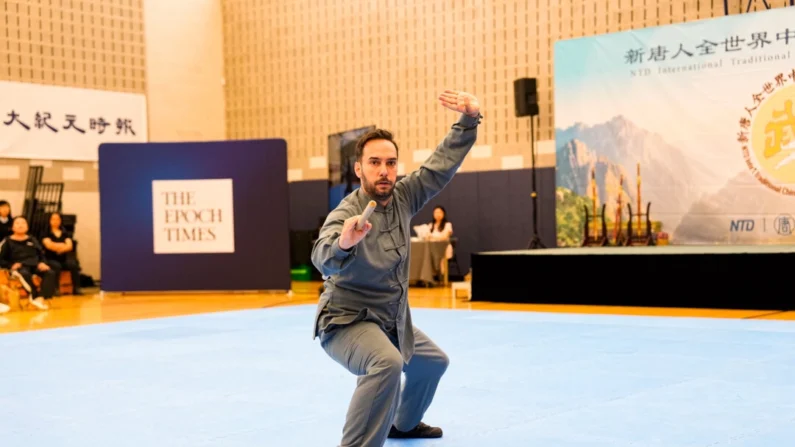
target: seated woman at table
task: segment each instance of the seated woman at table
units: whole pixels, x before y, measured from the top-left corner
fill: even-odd
[[[453,231],[452,224],[446,219],[446,210],[441,206],[436,206],[433,211],[433,219],[431,223],[431,230],[429,238],[432,240],[448,240],[452,237]],[[448,260],[452,258],[453,254],[453,248],[451,244],[448,244],[446,251],[446,259]],[[441,268],[443,269],[445,264],[443,259]]]

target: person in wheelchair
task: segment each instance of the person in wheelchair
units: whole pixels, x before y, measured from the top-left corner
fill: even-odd
[[[28,234],[28,222],[24,217],[18,216],[13,219],[12,234],[5,238],[0,244],[0,268],[9,269],[12,277],[18,279],[28,293],[31,304],[44,311],[49,307],[45,301],[53,297],[57,286],[57,277],[55,273],[46,262],[45,251],[40,242]],[[39,276],[41,280],[41,291],[37,290],[33,280],[33,275]]]

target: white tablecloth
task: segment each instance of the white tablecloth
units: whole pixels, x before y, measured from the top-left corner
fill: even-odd
[[[445,258],[447,247],[450,242],[446,240],[440,241],[429,241],[416,239],[412,239],[411,246],[409,282],[421,282],[433,284],[437,281],[433,277],[441,274],[441,262]]]

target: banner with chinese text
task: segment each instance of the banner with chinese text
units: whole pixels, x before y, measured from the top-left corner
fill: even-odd
[[[98,157],[98,146],[103,143],[147,142],[147,115],[145,95],[35,84],[0,81],[0,157],[11,158],[96,161]]]
[[[700,21],[556,42],[555,51],[556,202],[558,246],[581,246],[585,233],[613,244],[622,244],[629,234],[649,235],[672,244],[774,244],[795,242],[795,62],[795,8],[785,8]],[[651,225],[647,231],[646,216],[632,216],[631,233],[627,228],[631,213],[648,212]],[[586,215],[597,216],[595,221],[586,221]]]

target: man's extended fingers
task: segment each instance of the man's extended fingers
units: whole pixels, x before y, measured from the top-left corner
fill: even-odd
[[[447,98],[443,97],[440,96],[439,99],[440,100],[442,104],[455,106],[456,104],[457,106],[457,101],[455,100],[451,100]]]
[[[454,94],[443,93],[439,95],[439,99],[443,100],[444,101],[452,103],[456,103],[458,100],[458,95]]]

